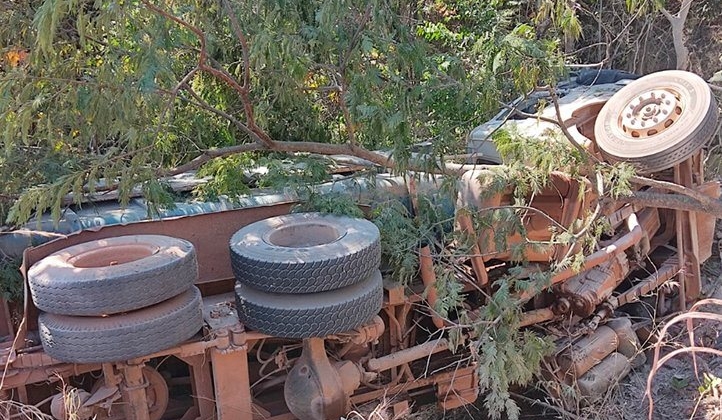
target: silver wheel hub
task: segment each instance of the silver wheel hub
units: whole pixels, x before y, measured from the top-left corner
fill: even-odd
[[[663,131],[670,127],[678,118],[682,111],[682,105],[674,93],[670,91],[661,89],[656,89],[644,92],[637,97],[631,100],[624,108],[620,119],[621,128],[627,133],[636,138],[650,137]]]

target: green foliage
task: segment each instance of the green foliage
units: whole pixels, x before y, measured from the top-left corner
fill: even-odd
[[[335,192],[324,194],[319,194],[311,190],[308,197],[293,209],[296,212],[320,212],[326,214],[331,214],[361,218],[365,215],[354,200],[348,195]]]
[[[63,175],[51,184],[42,184],[30,187],[25,192],[14,204],[10,210],[8,216],[10,219],[27,220],[34,215],[38,218],[39,223],[40,217],[46,210],[51,209],[52,216],[55,220],[59,220],[65,203],[66,192],[69,190],[77,194],[78,200],[82,194],[83,176]]]
[[[20,271],[21,259],[11,259],[5,258],[0,261],[0,298],[9,301],[22,301],[24,294],[24,285],[22,276]]]
[[[506,77],[506,83],[513,83],[513,91],[527,93],[540,85],[554,85],[556,80],[563,72],[563,62],[554,59],[554,54],[560,46],[556,40],[537,40],[534,28],[527,24],[522,24],[493,42],[483,41],[476,46],[478,52],[487,57],[487,72],[498,77]]]
[[[519,166],[538,169],[533,171],[523,170],[518,171],[518,176],[528,176],[528,179],[519,179],[519,187],[525,188],[528,184],[527,192],[536,192],[548,183],[550,173],[554,171],[561,171],[573,176],[582,173],[589,162],[586,156],[582,155],[580,151],[569,144],[569,140],[564,137],[562,133],[550,130],[537,137],[532,137],[518,133],[515,128],[498,130],[494,135],[494,141],[500,154],[505,162],[514,167]]]
[[[538,82],[547,84],[557,73],[555,40],[538,39],[514,2],[440,1],[417,7],[406,2],[387,2],[378,0],[310,1],[228,2],[247,41],[248,63],[242,62],[243,52],[222,4],[192,0],[159,6],[205,33],[209,61],[242,82],[246,64],[249,72],[249,98],[256,124],[275,140],[343,143],[351,140],[368,149],[387,148],[401,165],[409,162],[411,145],[422,140],[433,140],[431,157],[461,151],[463,134],[497,107],[497,99],[510,97]],[[0,19],[0,51],[5,55],[0,72],[0,130],[3,134],[4,153],[0,155],[0,176],[9,181],[0,187],[5,209],[21,194],[8,220],[19,224],[35,213],[51,209],[56,217],[67,201],[56,199],[70,192],[93,192],[97,183],[123,183],[122,197],[129,191],[128,185],[149,182],[166,168],[190,161],[202,150],[252,141],[244,130],[223,115],[249,125],[240,96],[227,83],[204,71],[185,77],[197,63],[199,42],[194,33],[136,2],[61,0],[34,0],[21,5],[12,1]],[[222,168],[233,164],[227,162],[206,171],[226,174],[226,178],[198,193],[209,199],[225,191],[232,195],[242,192],[241,180]]]
[[[496,291],[482,308],[477,325],[475,346],[478,353],[478,369],[481,389],[488,392],[484,403],[492,418],[497,419],[505,412],[510,419],[519,419],[520,409],[510,397],[509,388],[515,385],[524,385],[530,382],[539,369],[542,358],[553,350],[553,343],[547,338],[540,337],[529,331],[520,331],[518,327],[520,305],[511,297],[511,290],[515,287],[513,278],[507,277],[494,282]]]
[[[717,377],[713,373],[703,372],[702,384],[699,385],[698,390],[701,397],[711,394],[717,394],[722,387],[722,378]]]
[[[24,12],[33,15],[34,31],[24,31],[25,37],[3,38],[0,50],[12,49],[29,54],[26,64],[4,67],[0,73],[0,127],[4,140],[4,163],[0,167],[4,178],[12,179],[11,184],[3,186],[3,192],[11,195],[25,191],[10,212],[10,219],[17,222],[25,221],[33,212],[40,213],[51,208],[54,217],[59,217],[61,208],[68,202],[62,198],[70,191],[79,197],[85,192],[92,192],[102,179],[106,184],[118,182],[122,197],[126,198],[132,188],[153,175],[150,162],[159,158],[152,145],[159,135],[156,113],[163,99],[141,83],[152,73],[151,79],[168,80],[169,73],[158,68],[169,58],[156,53],[156,47],[166,41],[164,35],[150,38],[144,30],[160,30],[156,25],[145,26],[148,17],[135,13],[120,25],[111,25],[111,17],[84,3],[59,0],[43,2],[30,2]],[[29,22],[3,21],[3,25],[15,27]],[[24,156],[16,153],[17,148],[33,151]],[[11,175],[23,172],[35,175],[24,178]],[[119,5],[117,11],[121,15],[129,10]],[[106,33],[110,26],[115,30]]]
[[[614,199],[621,197],[630,195],[632,191],[631,184],[631,179],[635,174],[634,168],[625,163],[620,163],[613,165],[600,165],[597,169],[599,174],[601,173],[606,190],[605,193],[609,196]]]
[[[524,209],[511,208],[491,208],[474,214],[473,220],[475,229],[482,236],[482,240],[491,239],[490,244],[497,250],[504,250],[509,249],[508,238],[517,234],[524,238],[526,237],[526,232],[522,220]],[[519,249],[512,253],[512,260],[516,261],[520,261],[524,259],[523,250]]]
[[[328,169],[330,164],[328,160],[313,156],[298,156],[294,158],[284,158],[283,156],[274,154],[267,158],[260,160],[259,164],[268,170],[260,179],[258,183],[258,187],[263,187],[276,189],[289,188],[308,188],[308,186],[328,181],[331,179]]]
[[[418,256],[417,251],[422,239],[418,226],[414,222],[410,212],[400,201],[393,200],[378,206],[372,213],[372,219],[381,232],[381,241],[383,261],[393,269],[392,274],[394,280],[407,285],[416,275],[418,271]]]
[[[227,195],[232,200],[237,197],[246,194],[250,192],[247,177],[243,171],[255,165],[255,162],[249,154],[239,154],[224,158],[216,159],[211,161],[206,164],[198,171],[197,176],[202,178],[209,177],[207,182],[198,186],[193,192],[199,199],[212,201],[217,200],[220,195]]]
[[[433,193],[420,194],[412,198],[415,202],[415,212],[411,211],[407,205],[400,200],[396,199],[380,203],[371,211],[371,219],[378,227],[381,233],[382,256],[384,261],[392,270],[392,279],[403,284],[407,284],[418,275],[419,248],[425,246],[446,251],[445,247],[453,240],[453,219],[443,205],[443,201],[450,200],[450,191],[438,191]],[[440,296],[447,292],[458,297],[452,290],[442,290]],[[452,281],[448,280],[446,284],[452,288]],[[454,306],[457,302],[449,306]]]
[[[142,195],[146,198],[148,205],[148,217],[153,217],[159,215],[162,210],[175,208],[175,195],[171,188],[165,183],[153,178],[151,178],[142,184]]]
[[[456,277],[453,269],[444,264],[435,264],[435,270],[436,280],[435,287],[437,291],[437,300],[433,309],[435,313],[444,319],[450,319],[452,311],[459,311],[463,308],[461,304],[464,299],[463,291],[464,285]]]
[[[514,129],[501,129],[494,133],[494,142],[505,163],[503,167],[493,168],[484,172],[479,180],[483,186],[483,198],[489,198],[501,193],[511,193],[516,201],[515,205],[523,206],[528,204],[528,198],[539,193],[549,185],[552,173],[556,171],[562,172],[583,182],[584,175],[588,173],[590,164],[586,156],[582,155],[577,149],[571,146],[566,138],[560,138],[561,134],[550,132],[542,136],[534,138],[522,135]]]
[[[666,0],[625,0],[627,8],[630,12],[634,12],[639,11],[643,13],[651,11],[656,11],[666,6]]]
[[[542,0],[539,5],[539,11],[537,12],[536,21],[541,22],[545,20],[549,20],[566,35],[574,39],[578,39],[582,34],[582,27],[573,3],[566,0]]]

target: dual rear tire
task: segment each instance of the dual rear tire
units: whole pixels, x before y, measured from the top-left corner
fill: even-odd
[[[237,310],[241,322],[254,329],[273,336],[298,339],[324,336],[348,331],[369,321],[381,308],[383,297],[383,285],[379,268],[381,255],[379,230],[374,224],[366,220],[315,213],[300,213],[266,219],[246,226],[233,235],[230,243],[231,261],[237,282],[235,287]]]
[[[196,255],[193,245],[185,240],[157,235],[132,235],[93,241],[72,246],[52,254],[32,266],[28,271],[28,281],[34,303],[42,312],[38,319],[41,342],[47,354],[58,360],[73,363],[101,363],[127,360],[148,355],[172,347],[196,334],[203,325],[201,293],[194,285],[198,272]]]

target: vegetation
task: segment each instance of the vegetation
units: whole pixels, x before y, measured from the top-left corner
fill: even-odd
[[[230,190],[240,191],[229,173],[248,167],[268,155],[267,151],[357,155],[383,166],[400,169],[409,167],[411,144],[432,139],[431,157],[461,150],[459,142],[470,125],[480,122],[499,106],[496,101],[553,81],[561,69],[554,40],[537,39],[529,19],[517,24],[514,2],[462,2],[458,5],[439,3],[417,5],[379,1],[305,2],[268,1],[257,5],[192,0],[174,9],[149,2],[94,2],[73,0],[37,1],[26,3],[4,2],[2,49],[5,57],[0,85],[0,127],[6,143],[1,175],[13,181],[1,186],[9,223],[22,223],[35,213],[53,209],[57,217],[69,191],[78,202],[84,193],[96,191],[101,178],[124,198],[136,184],[151,183],[159,176],[197,168],[217,157],[246,152],[244,158],[232,158],[204,170],[228,179]],[[391,158],[369,151],[389,149]],[[163,200],[148,187],[149,200]],[[421,169],[432,163],[416,162]]]
[[[20,273],[19,269],[21,262],[17,259],[7,258],[0,260],[0,299],[4,299],[10,301],[22,301],[24,290],[23,283],[23,279]]]
[[[640,17],[661,15],[686,21],[665,11],[664,2],[627,1],[621,8],[609,8],[615,17],[605,22],[595,15],[600,2],[490,0],[428,1],[365,0],[232,2],[228,0],[188,0],[181,2],[138,0],[0,0],[0,130],[3,142],[0,157],[0,217],[17,226],[49,210],[57,220],[68,205],[81,205],[89,193],[116,188],[123,203],[138,184],[154,208],[170,205],[174,198],[163,185],[163,177],[194,170],[213,179],[195,191],[196,198],[238,197],[253,187],[295,186],[310,206],[327,211],[359,211],[352,203],[314,193],[306,185],[330,179],[328,155],[354,155],[393,172],[455,173],[441,164],[446,155],[464,153],[464,135],[510,99],[556,84],[567,64],[597,56],[602,65],[635,63],[628,48],[621,54],[612,54],[628,41]],[[518,328],[519,308],[511,291],[531,287],[541,291],[548,276],[535,279],[503,278],[474,326],[483,387],[492,391],[486,401],[492,415],[519,415],[507,392],[510,385],[529,382],[549,344]],[[465,321],[457,284],[444,269],[468,252],[468,239],[454,235],[433,197],[419,196],[414,211],[397,204],[376,207],[371,216],[382,229],[384,254],[399,281],[406,281],[417,273],[417,248],[430,244],[438,254],[441,313]],[[523,207],[528,196],[545,187],[550,171],[564,169],[576,176],[603,179],[602,191],[615,197],[629,195],[629,182],[650,182],[634,176],[629,168],[601,165],[567,146],[563,153],[508,133],[499,133],[503,152],[515,161],[491,181],[500,188],[516,185],[514,205]],[[478,217],[476,224],[505,222],[498,240],[520,229],[518,210],[511,209]],[[592,215],[572,231],[560,231],[554,241],[594,241],[604,228],[591,225]],[[414,146],[423,141],[430,145],[424,154],[413,155]],[[572,255],[559,266],[574,263]]]

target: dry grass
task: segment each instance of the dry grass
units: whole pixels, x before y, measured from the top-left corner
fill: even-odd
[[[25,404],[11,400],[0,400],[0,419],[5,420],[55,420],[54,416],[46,414],[40,407],[44,406],[53,400],[56,395],[51,396],[33,405]],[[88,419],[88,410],[82,408],[84,391],[71,387],[66,386],[61,378],[62,388],[62,399],[63,407],[60,412],[54,414],[61,416],[63,420],[83,420]]]
[[[0,418],[7,420],[55,420],[52,416],[45,414],[36,406],[22,404],[18,402],[9,400],[0,401]]]

